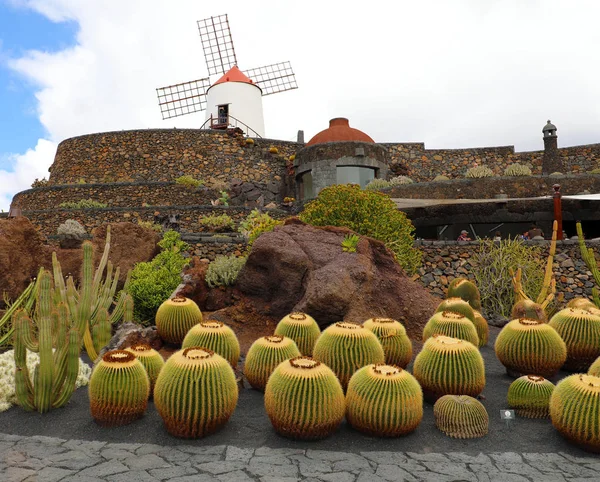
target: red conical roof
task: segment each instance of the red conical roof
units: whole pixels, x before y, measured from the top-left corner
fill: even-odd
[[[374,140],[369,136],[360,130],[350,127],[348,119],[344,118],[335,118],[330,120],[330,124],[328,128],[316,134],[307,144],[307,146],[317,144],[331,142],[356,141],[374,143]]]
[[[243,73],[239,69],[235,64],[233,67],[214,83],[213,86],[221,83],[230,82],[239,82],[253,84],[255,83]]]

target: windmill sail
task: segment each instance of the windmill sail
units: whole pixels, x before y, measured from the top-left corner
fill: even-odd
[[[243,72],[263,91],[263,96],[298,88],[293,70],[289,61],[247,70]]]
[[[236,64],[237,66],[237,61],[227,16],[227,14],[208,18],[197,22],[209,75],[223,74]]]
[[[206,109],[206,92],[210,84],[209,78],[205,78],[156,89],[163,120],[166,119],[196,112],[201,111]]]

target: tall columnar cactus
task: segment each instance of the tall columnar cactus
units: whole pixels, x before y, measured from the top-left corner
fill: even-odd
[[[168,343],[181,344],[189,330],[194,326],[202,321],[202,314],[200,308],[193,300],[180,296],[164,301],[157,311],[155,320],[158,333],[161,338]]]
[[[555,375],[562,366],[567,358],[567,347],[560,335],[551,325],[532,319],[522,318],[511,321],[503,327],[496,340],[495,347],[496,356],[505,367],[508,374],[514,377],[530,374],[538,375],[549,378]]]
[[[600,377],[583,374],[575,374],[561,380],[557,385],[550,399],[550,415],[553,425],[564,437],[588,450],[600,452]]]
[[[4,313],[0,318],[0,348],[10,343],[13,337],[15,327],[11,321],[15,312],[20,309],[24,309],[29,313],[35,301],[39,285],[39,275],[36,279],[32,280],[18,298],[8,305]],[[40,268],[40,274],[44,272],[44,268]]]
[[[484,437],[488,432],[489,420],[488,414],[482,403],[472,397],[464,395],[445,395],[438,400],[434,405],[434,412],[435,422],[438,429],[450,437],[463,439]]]
[[[600,316],[589,311],[580,309],[567,308],[560,311],[553,316],[549,323],[559,334],[566,343],[567,351],[567,357],[564,368],[571,371],[584,372],[588,370],[590,366],[600,354]]]
[[[148,376],[150,384],[150,396],[152,396],[156,380],[165,362],[162,356],[156,351],[146,344],[140,343],[139,344],[135,344],[125,349],[127,351],[131,352],[140,362],[144,367]]]
[[[478,347],[482,347],[488,344],[489,337],[489,326],[487,321],[482,315],[479,311],[474,311],[474,324],[478,335],[479,341]]]
[[[278,335],[272,335],[259,338],[253,343],[247,353],[244,365],[244,374],[252,387],[258,390],[264,391],[269,377],[275,368],[281,363],[286,360],[300,356],[301,354],[295,342],[290,338]]]
[[[391,437],[403,435],[414,431],[421,421],[423,416],[423,396],[421,388],[416,379],[408,372],[396,366],[379,364],[373,364],[359,369],[350,379],[346,396],[346,417],[349,424],[358,430],[371,435]]]
[[[150,389],[150,382],[144,366],[131,352],[123,350],[115,350],[105,353],[100,362],[94,367],[89,384],[89,392],[90,408],[92,416],[98,424],[105,426],[115,426],[127,424],[143,416],[146,410]]]
[[[240,346],[237,337],[231,328],[221,322],[213,320],[207,320],[195,325],[189,330],[184,339],[182,344],[182,348],[187,348],[196,346],[208,348],[229,361],[233,368],[236,368],[240,355]]]
[[[598,357],[595,361],[590,367],[588,371],[588,375],[597,376],[595,377],[600,377],[600,357]]]
[[[422,350],[415,359],[413,370],[413,374],[422,386],[426,401],[433,401],[442,396],[447,394],[476,396],[481,393],[485,385],[485,370],[483,358],[476,346],[469,342],[441,335],[434,335],[425,342]]]
[[[535,375],[528,375],[516,379],[509,387],[507,396],[508,406],[515,409],[516,413],[522,417],[531,418],[549,418],[549,406],[552,393],[555,387],[553,383],[543,377]]]
[[[42,272],[40,278],[37,305],[37,340],[34,335],[34,327],[26,312],[19,309],[13,316],[13,324],[15,328],[14,349],[15,367],[15,388],[18,404],[26,410],[36,410],[42,413],[64,406],[70,399],[74,390],[79,368],[79,354],[80,340],[78,330],[70,325],[66,306],[62,305],[57,313],[51,313],[52,282],[49,272]],[[40,361],[32,378],[29,372],[26,361],[28,350],[39,353]],[[53,344],[56,349],[53,353]]]
[[[282,362],[273,372],[269,378],[266,386],[264,399],[266,412],[276,431],[282,435],[294,439],[320,439],[331,435],[344,419],[345,401],[343,390],[337,377],[329,367],[309,357],[301,356]]]
[[[445,311],[441,312],[436,312],[428,321],[423,330],[423,342],[435,334],[443,335],[464,340],[469,342],[476,346],[479,346],[479,338],[474,323],[464,316],[458,313],[450,311]]]
[[[577,223],[576,227],[581,256],[592,275],[596,284],[592,291],[593,300],[596,307],[600,308],[600,297],[598,289],[600,285],[600,273],[593,249],[586,247],[583,233],[581,223]]]
[[[465,317],[474,322],[475,311],[468,302],[458,297],[452,297],[444,300],[439,304],[436,310],[436,313],[441,312],[454,312],[459,314]]]
[[[454,297],[458,297],[469,303],[474,310],[481,311],[481,305],[480,292],[474,283],[464,278],[456,278],[449,285],[447,294],[448,298]]]
[[[372,318],[365,321],[362,325],[367,329],[373,332],[379,340],[383,348],[385,356],[385,363],[405,368],[409,364],[412,358],[413,349],[411,340],[408,338],[405,327],[399,322],[390,318]]]
[[[177,352],[168,359],[160,373],[155,386],[154,395],[154,402],[168,432],[177,437],[190,438],[200,438],[215,432],[227,422],[235,410],[238,398],[238,390],[235,374],[229,362],[219,355],[208,349],[197,347],[190,347]]]
[[[313,351],[314,359],[323,363],[330,367],[340,380],[342,386],[345,390],[352,375],[360,368],[369,364],[385,362],[385,355],[381,344],[374,333],[357,324],[348,322],[337,322],[325,329],[317,341]]]
[[[312,356],[315,344],[321,333],[321,331],[315,320],[308,314],[300,312],[293,312],[281,319],[276,328],[274,334],[288,337],[294,340],[303,356]]]
[[[532,319],[538,320],[544,322],[548,321],[545,311],[540,304],[533,301],[529,299],[522,299],[518,301],[513,305],[511,313],[511,319],[527,318]]]

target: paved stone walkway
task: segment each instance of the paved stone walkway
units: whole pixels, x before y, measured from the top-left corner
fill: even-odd
[[[460,452],[440,453],[363,452],[359,454],[308,449],[268,448],[240,448],[230,445],[212,446],[204,444],[167,446],[58,439],[44,436],[25,437],[0,434],[0,482],[52,482],[56,481],[107,482],[169,481],[176,482],[239,482],[252,481],[275,482],[309,481],[344,482],[421,481],[497,481],[501,482],[550,481],[600,481],[600,456],[576,457],[568,454],[500,453],[469,455]]]

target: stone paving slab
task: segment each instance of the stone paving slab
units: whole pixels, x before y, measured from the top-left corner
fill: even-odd
[[[188,482],[297,482],[345,482],[430,481],[434,482],[455,481],[482,482],[565,482],[600,481],[600,456],[578,457],[563,453],[532,453],[500,452],[469,454],[460,452],[434,453],[367,451],[359,453],[322,450],[262,447],[256,448],[242,448],[230,445],[206,446],[181,445],[172,447],[153,444],[130,444],[73,440],[65,440],[53,437],[31,437],[0,434],[0,481],[5,482]]]

